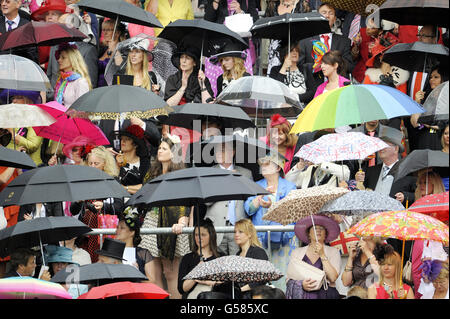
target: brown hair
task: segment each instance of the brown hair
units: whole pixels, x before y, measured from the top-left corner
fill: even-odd
[[[238,74],[238,78],[234,80],[236,80],[242,77],[246,71],[244,64],[244,60],[242,58],[236,57],[232,57],[233,59],[234,66],[233,68],[236,72]],[[232,80],[232,70],[225,70],[222,65],[222,70],[224,71],[223,76],[223,78],[229,81]],[[223,58],[222,58],[218,60],[221,64]]]
[[[156,158],[151,164],[150,168],[146,174],[144,178],[144,184],[150,180],[162,175],[162,163]],[[171,139],[166,137],[161,139],[161,143],[165,142],[168,144],[171,150],[175,157],[181,158],[182,155],[180,143],[173,143]],[[168,172],[170,172],[185,168],[185,165],[183,161],[171,161],[169,167]]]
[[[270,145],[270,130],[273,129],[277,129],[282,132],[286,135],[286,140],[284,144],[287,147],[295,147],[297,143],[299,137],[295,134],[291,134],[290,132],[292,127],[292,125],[287,121],[280,124],[274,126],[268,129],[267,134],[267,140]]]
[[[346,76],[346,64],[344,60],[340,51],[338,50],[334,50],[330,51],[323,55],[322,62],[329,65],[333,65],[337,63],[338,65],[337,73],[342,76]]]

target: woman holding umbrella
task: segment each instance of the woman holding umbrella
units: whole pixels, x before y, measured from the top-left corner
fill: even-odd
[[[58,62],[59,70],[59,75],[54,89],[55,93],[55,101],[68,107],[70,107],[72,103],[85,93],[92,89],[92,86],[87,66],[78,48],[75,44],[67,44],[67,43],[58,46],[55,56]]]
[[[155,282],[159,287],[164,288],[163,283],[163,276],[165,277],[168,287],[168,291],[173,299],[181,299],[178,289],[178,272],[181,257],[190,252],[190,246],[188,234],[181,234],[183,228],[189,224],[190,208],[183,206],[164,206],[147,210],[142,228],[172,227],[174,234],[168,235],[144,235],[141,244],[138,246],[149,250],[154,259],[152,272]],[[161,175],[180,169],[184,168],[184,163],[182,162],[180,140],[177,136],[173,136],[169,134],[163,138],[158,149],[156,160],[152,162],[151,166],[145,177],[144,182],[149,181]]]

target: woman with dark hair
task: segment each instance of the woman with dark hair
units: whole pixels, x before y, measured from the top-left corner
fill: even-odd
[[[271,71],[269,76],[287,85],[293,93],[298,93],[300,101],[306,105],[308,103],[312,100],[314,93],[317,88],[314,84],[314,80],[312,77],[312,65],[310,64],[299,65],[300,48],[298,43],[292,44],[289,53],[287,45],[283,47],[280,51],[281,65],[272,67]]]
[[[346,74],[346,64],[340,52],[340,51],[335,50],[327,52],[323,55],[321,62],[321,69],[323,73],[327,80],[317,88],[314,98],[319,95],[337,88],[343,87],[351,81],[343,76]]]
[[[208,261],[210,261],[221,256],[218,250],[216,238],[217,237],[213,223],[209,218],[201,221],[199,227],[195,227],[193,246],[192,252],[183,256],[180,263],[178,274],[178,290],[182,296],[183,299],[195,299],[200,292],[205,291],[209,291],[218,283],[214,281],[190,280],[184,280],[183,278],[193,269],[199,264]],[[201,243],[201,250],[202,256],[200,256],[200,241]]]
[[[116,239],[126,243],[123,256],[126,261],[124,263],[136,266],[147,277],[150,282],[154,283],[154,277],[151,272],[152,269],[151,264],[153,261],[153,257],[147,249],[138,247],[141,241],[140,231],[141,223],[138,214],[132,211],[131,207],[128,207],[123,214],[120,214],[119,218],[119,222],[116,229]]]

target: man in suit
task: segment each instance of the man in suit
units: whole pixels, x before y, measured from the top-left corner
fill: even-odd
[[[13,30],[17,28],[30,22],[30,20],[26,18],[24,14],[19,14],[20,9],[22,1],[20,0],[0,0],[2,14],[0,17],[0,35]],[[35,62],[39,63],[38,53],[36,47],[32,48],[20,49],[15,49],[4,51],[0,51],[0,54],[9,54],[11,51],[11,54],[18,55],[30,59]]]
[[[322,42],[328,46],[330,50],[339,50],[346,64],[347,74],[352,72],[355,65],[351,52],[351,40],[347,37],[333,32],[331,33],[323,34],[308,38],[300,41],[300,53],[299,64],[310,63],[315,64],[311,53],[313,49],[313,41],[317,40]],[[329,22],[331,30],[335,29],[336,15],[336,9],[329,4],[323,3],[317,11],[326,18]]]
[[[403,135],[401,131],[387,126],[384,126],[380,131],[378,137],[388,144],[390,146],[377,152],[382,163],[367,168],[366,172],[362,171],[355,173],[355,180],[358,182],[363,182],[365,188],[368,188],[387,195],[398,200],[405,206],[407,201],[410,203],[414,202],[415,197],[414,194],[416,186],[416,177],[408,176],[398,179],[394,178],[400,164],[399,157],[399,152],[403,152],[404,148],[401,142]]]
[[[232,201],[223,201],[207,204],[207,211],[205,217],[211,219],[213,222],[215,227],[226,226],[233,226],[238,221],[247,217],[244,208],[244,201],[240,200],[234,200]],[[217,146],[215,150],[215,156],[218,164],[213,168],[219,168],[237,172],[250,179],[252,178],[252,174],[250,170],[234,165],[233,160],[235,153],[232,143],[225,143]],[[220,250],[227,255],[236,255],[239,250],[239,246],[234,242],[234,233],[217,233],[217,243],[219,250]]]

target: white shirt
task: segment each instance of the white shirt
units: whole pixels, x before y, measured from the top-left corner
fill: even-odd
[[[331,50],[332,44],[333,33],[324,33],[326,34],[321,34],[320,37],[320,41],[325,44],[325,41],[323,37],[324,35],[328,35],[329,37],[328,41],[329,47],[330,51]]]
[[[6,31],[8,31],[9,25],[7,22],[8,21],[12,21],[14,22],[11,27],[13,28],[11,29],[14,29],[18,27],[19,25],[20,20],[20,16],[19,14],[12,20],[8,20],[5,16],[5,23]]]

